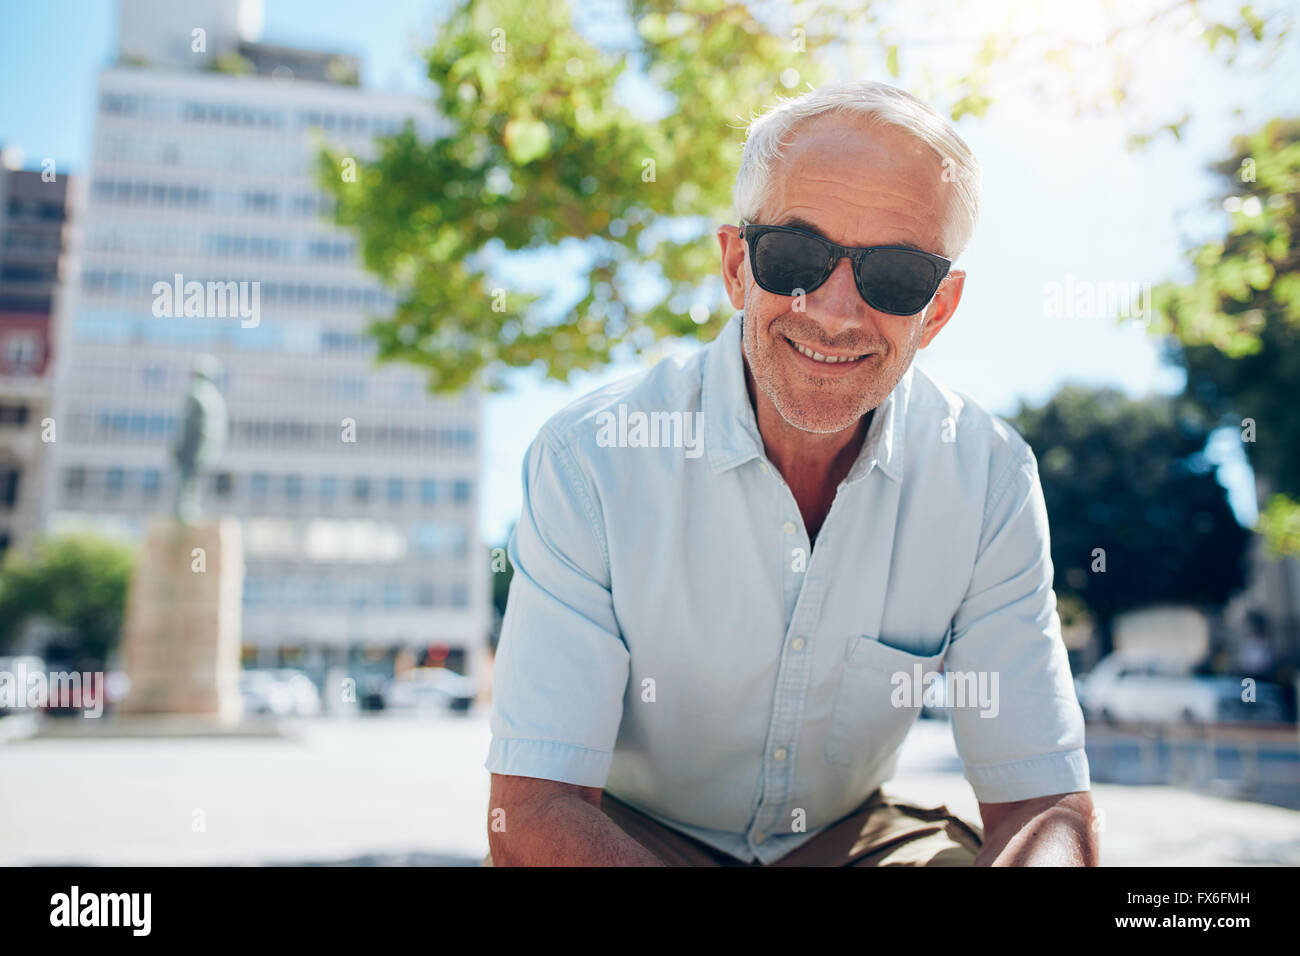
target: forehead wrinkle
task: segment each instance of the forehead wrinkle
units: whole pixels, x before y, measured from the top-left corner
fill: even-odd
[[[935,218],[943,218],[932,196],[928,202],[921,194],[886,186],[857,186],[837,180],[801,177],[799,184],[778,183],[773,191],[773,199],[783,204],[790,203],[792,199],[804,200],[793,205],[809,209],[814,208],[808,204],[820,197],[793,194],[806,192],[800,187],[806,184],[827,186],[850,195],[837,194],[830,197],[835,207],[854,206],[862,209],[864,215],[872,213],[878,214],[882,212],[896,214],[922,222]]]
[[[896,202],[900,208],[911,209],[919,207],[932,212],[936,207],[933,201],[923,200],[921,191],[912,192],[889,186],[857,186],[852,183],[834,179],[825,179],[805,176],[799,178],[799,184],[825,185],[841,190],[862,194],[860,198],[835,195],[835,203],[866,206],[876,199]],[[786,198],[791,191],[791,184],[783,182],[776,191]]]
[[[822,145],[828,139],[841,139],[824,128],[818,131],[819,148],[807,139],[783,156],[770,186],[768,209],[777,208],[783,216],[795,215],[820,227],[815,231],[842,245],[903,244],[894,240],[901,237],[922,249],[941,250],[946,244],[949,207],[937,188],[938,174],[928,178],[918,171],[911,143],[883,155],[874,148],[860,168],[851,168],[840,151]],[[763,216],[766,223],[777,224],[776,216]]]

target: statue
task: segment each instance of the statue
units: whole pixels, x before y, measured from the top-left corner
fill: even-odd
[[[217,458],[224,445],[228,428],[226,403],[215,381],[223,371],[220,364],[213,356],[201,355],[195,361],[181,429],[172,453],[178,468],[178,477],[174,510],[175,517],[182,525],[191,526],[199,516],[198,481],[200,471]]]
[[[216,383],[223,369],[213,356],[200,355],[195,360],[182,423],[171,452],[176,465],[177,485],[173,516],[153,515],[140,548],[128,598],[122,633],[122,661],[130,682],[128,696],[119,704],[118,715],[146,720],[155,715],[187,715],[195,727],[218,728],[238,724],[242,708],[239,682],[244,561],[239,522],[233,516],[199,521],[198,484],[200,473],[220,455],[228,430],[226,404]]]

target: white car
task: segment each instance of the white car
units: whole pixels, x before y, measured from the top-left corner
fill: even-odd
[[[321,700],[315,685],[305,673],[292,669],[244,670],[240,676],[240,689],[246,714],[267,714],[275,716],[315,716],[321,712]]]
[[[1091,672],[1076,679],[1076,689],[1086,717],[1108,723],[1123,722],[1148,723],[1213,723],[1221,718],[1226,682],[1235,688],[1241,686],[1232,678],[1197,677],[1193,675],[1189,664],[1161,655],[1133,652],[1116,652],[1102,659]]]
[[[445,711],[467,712],[471,707],[477,695],[477,682],[472,678],[461,675],[444,668],[426,667],[416,669],[387,683],[384,690],[385,708],[394,710]]]

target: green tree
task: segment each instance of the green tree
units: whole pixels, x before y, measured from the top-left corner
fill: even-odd
[[[661,122],[634,114],[614,93],[630,59],[597,47],[573,28],[569,4],[498,0],[457,5],[426,56],[445,130],[431,142],[420,142],[412,126],[388,141],[375,161],[359,165],[355,183],[341,174],[347,157],[326,150],[321,159],[321,182],[336,198],[338,221],[360,230],[365,264],[387,281],[410,291],[393,316],[372,326],[381,357],[422,364],[437,388],[458,389],[482,371],[489,386],[508,368],[543,362],[553,378],[610,361],[611,350],[631,337],[643,346],[664,335],[713,335],[727,317],[719,308],[700,313],[700,279],[716,272],[716,254],[700,222],[684,236],[663,227],[666,219],[701,216],[716,221],[727,209],[735,160],[737,124],[782,91],[779,75],[797,64],[803,80],[819,77],[807,58],[792,52],[789,37],[771,34],[741,5],[696,1],[689,12],[669,12],[667,3],[634,2],[639,40],[651,74],[676,105]],[[494,253],[536,248],[580,240],[589,258],[582,299],[563,315],[548,317],[536,294],[516,287],[489,267]],[[632,286],[648,275],[663,285],[653,303],[636,302]]]
[[[1254,133],[1234,139],[1231,155],[1213,167],[1226,183],[1223,206],[1232,216],[1227,235],[1194,248],[1188,255],[1196,277],[1186,284],[1166,283],[1153,292],[1153,302],[1160,314],[1151,331],[1166,337],[1168,358],[1187,371],[1186,395],[1214,423],[1239,430],[1247,457],[1267,494],[1258,526],[1276,553],[1296,553],[1300,544],[1300,416],[1295,413],[1294,396],[1300,377],[1300,120],[1275,119]]]
[[[69,535],[41,540],[30,552],[10,552],[0,573],[0,650],[13,646],[28,621],[45,620],[65,629],[72,644],[59,648],[76,660],[104,663],[118,642],[134,561],[133,551],[117,543],[87,535]]]
[[[1195,604],[1212,614],[1244,583],[1248,532],[1234,519],[1226,495],[1203,451],[1208,434],[1199,416],[1182,401],[1164,398],[1130,399],[1117,390],[1066,386],[1039,408],[1024,405],[1009,419],[1036,452],[1049,519],[1056,591],[1064,604],[1083,603],[1093,619],[1101,654],[1113,650],[1112,622],[1117,615],[1152,603]]]
[[[730,218],[730,194],[746,123],[757,112],[824,79],[830,62],[863,77],[896,78],[924,43],[910,47],[882,24],[902,19],[903,4],[890,0],[748,5],[728,0],[628,0],[618,9],[603,8],[605,21],[626,16],[631,38],[590,41],[565,0],[456,0],[425,55],[440,124],[432,139],[421,139],[413,126],[380,141],[372,160],[324,148],[319,159],[320,184],[334,199],[336,221],[358,232],[365,266],[399,293],[396,311],[370,325],[380,359],[414,363],[427,371],[431,388],[450,392],[473,382],[500,388],[511,368],[541,366],[554,379],[607,363],[618,346],[646,347],[662,336],[714,337],[731,311],[721,294],[713,226]],[[983,114],[992,101],[996,78],[1024,81],[1079,76],[1076,54],[1095,48],[1080,38],[1045,30],[1029,37],[995,33],[971,39],[969,55],[916,63],[917,89],[928,97],[936,84],[952,118]],[[1104,40],[1114,60],[1105,83],[1089,83],[1086,97],[1067,82],[1076,112],[1118,108],[1143,59],[1140,42],[1153,31],[1183,28],[1197,16],[1209,48],[1230,59],[1240,48],[1274,46],[1288,34],[1290,14],[1257,14],[1247,4],[1220,21],[1192,0],[1183,0],[1146,17],[1116,16]],[[560,303],[517,280],[517,254],[562,244],[583,257],[578,302]],[[664,99],[665,116],[636,112],[619,93],[622,81],[639,76]],[[1177,136],[1186,116],[1163,125]],[[930,65],[947,75],[931,82]]]

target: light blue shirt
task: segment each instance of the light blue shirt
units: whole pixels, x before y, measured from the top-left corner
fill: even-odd
[[[893,774],[900,746],[919,713],[922,695],[948,693],[955,743],[968,780],[980,802],[1004,802],[1090,789],[1083,726],[1056,611],[1047,517],[1033,452],[1011,426],[912,366],[874,414],[858,458],[842,484],[812,548],[792,492],[766,456],[745,385],[738,312],[714,342],[579,399],[548,420],[523,462],[523,510],[508,550],[515,571],[495,664],[488,771],[602,788],[661,822],[745,861],[774,862],[853,809]],[[952,683],[932,675],[942,665]]]

